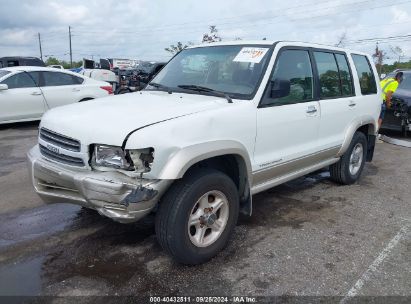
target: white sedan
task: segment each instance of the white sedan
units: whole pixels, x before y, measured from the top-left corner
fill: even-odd
[[[94,80],[85,76],[68,71],[51,68],[28,66],[19,66],[0,69],[0,124],[24,121],[39,120],[45,111],[52,108],[68,104],[108,96],[114,93],[110,84],[106,82]]]

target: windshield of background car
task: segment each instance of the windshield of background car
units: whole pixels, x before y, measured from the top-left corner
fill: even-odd
[[[4,71],[0,70],[0,79],[11,72],[8,71]]]
[[[223,92],[232,98],[243,99],[251,99],[258,88],[259,83],[266,68],[271,52],[270,46],[266,45],[232,45],[230,46],[218,46],[202,47],[183,50],[170,61],[159,73],[152,81],[153,82],[169,88],[173,91],[182,92],[188,92],[190,91],[179,88],[180,85],[192,85],[204,87]],[[156,89],[152,86],[148,86],[148,89]]]
[[[138,70],[144,73],[148,73],[147,74],[152,72],[154,65],[155,64],[148,63],[142,62],[144,63],[140,63],[136,68]]]
[[[402,89],[411,90],[411,73],[404,73],[403,76],[403,81],[399,84],[398,89]]]
[[[399,84],[398,89],[400,89],[411,90],[411,73],[409,72],[404,72],[403,75],[403,81]],[[396,73],[390,73],[383,79],[391,78],[395,77]]]

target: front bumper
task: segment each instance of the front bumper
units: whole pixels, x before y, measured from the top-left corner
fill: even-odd
[[[44,158],[40,153],[38,144],[29,151],[27,155],[29,166],[30,175],[35,190],[45,203],[71,203],[96,210],[101,214],[119,222],[125,223],[137,221],[149,213],[156,205],[159,199],[171,183],[171,180],[152,180],[142,179],[141,189],[138,180],[115,171],[103,172],[92,171],[88,169],[71,169],[66,166],[55,163]],[[135,195],[140,190],[149,195]]]

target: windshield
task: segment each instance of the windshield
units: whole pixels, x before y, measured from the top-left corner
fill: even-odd
[[[404,73],[403,76],[403,81],[400,83],[398,88],[401,89],[411,90],[411,73]]]
[[[6,75],[10,73],[9,71],[1,70],[0,71],[0,79]]]
[[[189,86],[199,86],[225,93],[232,98],[243,99],[251,99],[255,93],[266,66],[270,53],[270,47],[266,45],[256,46],[235,45],[233,46],[222,46],[202,47],[183,50],[170,61],[159,73],[152,81],[156,86],[148,85],[147,90],[164,90],[165,87],[174,92],[190,92]],[[206,90],[200,91],[196,90],[195,94],[209,94]]]

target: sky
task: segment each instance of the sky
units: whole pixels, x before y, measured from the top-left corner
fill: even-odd
[[[44,0],[0,0],[1,13],[0,20],[0,56],[40,56],[38,34],[40,34],[44,60],[51,56],[64,60],[69,60],[69,25],[72,32],[73,61],[84,58],[126,58],[144,60],[167,61],[171,56],[163,49],[178,42],[200,44],[203,34],[207,32],[210,25],[216,26],[223,41],[239,38],[245,40],[256,39],[304,41],[329,45],[336,45],[345,36],[341,45],[347,48],[373,54],[378,40],[379,48],[387,53],[387,64],[397,60],[406,61],[411,60],[411,0],[388,1],[384,0],[303,0],[299,1],[257,0],[250,1],[228,0],[209,0],[205,1],[183,0],[168,1],[164,0],[62,0],[58,1]],[[401,48],[402,53],[392,51],[397,47]]]

